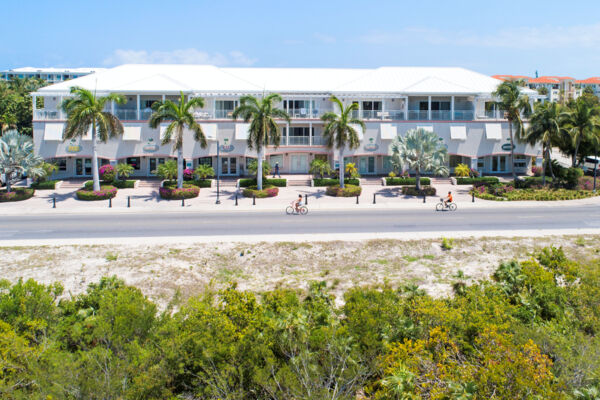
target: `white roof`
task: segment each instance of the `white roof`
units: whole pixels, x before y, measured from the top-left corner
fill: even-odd
[[[187,93],[210,94],[233,94],[273,92],[294,94],[313,93],[332,93],[342,96],[346,94],[399,94],[408,95],[429,94],[468,95],[489,94],[494,91],[499,83],[497,79],[462,68],[446,67],[384,67],[373,69],[274,68],[223,68],[207,65],[126,64],[90,75],[38,89],[38,94],[67,93],[72,86],[79,86],[102,93],[114,92],[131,93],[177,93],[182,90]]]

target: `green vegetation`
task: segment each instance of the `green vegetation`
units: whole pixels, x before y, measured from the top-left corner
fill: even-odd
[[[282,178],[276,178],[270,179],[264,178],[263,181],[264,185],[274,186],[279,187],[286,187],[287,185],[287,180]],[[253,186],[257,186],[257,180],[253,178],[246,178],[244,179],[240,179],[239,182],[239,186],[242,188]]]
[[[337,185],[328,186],[326,189],[326,194],[330,196],[337,197],[353,197],[358,196],[362,193],[362,189],[360,186],[356,186],[348,183],[345,187],[341,187]]]
[[[250,186],[243,189],[242,194],[246,197],[253,198],[251,197],[262,198],[273,197],[278,196],[279,188],[273,185],[265,184],[261,190],[256,186]]]
[[[103,183],[102,187],[111,186],[120,189],[134,188],[135,186],[135,180],[114,180],[114,181],[107,183]],[[86,181],[84,184],[84,189],[89,190],[93,190],[93,182],[91,181]]]
[[[33,111],[32,108],[32,98],[29,94],[46,85],[45,81],[35,78],[26,78],[24,79],[16,78],[9,81],[0,81],[0,135],[10,130],[16,130],[29,137],[33,137],[32,120]],[[38,98],[38,103],[42,100]],[[42,105],[38,104],[38,109]]]
[[[468,285],[465,273],[457,272],[454,297],[433,299],[415,285],[352,288],[345,293],[342,306],[338,306],[323,282],[312,282],[305,293],[282,289],[258,294],[237,290],[234,286],[180,302],[176,297],[162,312],[138,290],[115,278],[104,278],[81,295],[63,297],[61,284],[43,285],[32,280],[15,282],[0,281],[0,354],[4,367],[0,388],[4,398],[166,399],[171,398],[233,399],[457,399],[566,399],[594,399],[600,387],[600,309],[599,302],[600,272],[597,261],[581,265],[567,259],[561,249],[549,248],[538,251],[529,261],[501,263],[491,279]]]
[[[76,195],[77,199],[84,201],[94,201],[107,200],[115,197],[117,193],[117,189],[115,186],[103,184],[99,190],[88,189],[86,188],[80,189],[76,191]]]
[[[356,167],[355,163],[347,163],[345,167],[345,173],[349,175],[351,179],[352,178],[360,178],[360,175],[357,168]]]
[[[168,160],[164,163],[159,165],[153,173],[155,173],[161,178],[165,180],[172,180],[177,178],[178,170],[177,162],[174,160]]]
[[[59,180],[46,180],[42,181],[33,181],[30,187],[33,189],[40,190],[53,190],[56,188],[56,184],[61,181]]]
[[[451,238],[442,237],[441,248],[444,250],[450,250],[452,249],[454,244],[454,240]]]
[[[0,136],[0,174],[5,174],[6,178],[6,191],[11,192],[12,181],[24,174],[26,174],[31,177],[36,177],[45,176],[45,172],[42,167],[43,163],[43,159],[39,156],[34,154],[33,149],[33,140],[28,136],[21,134],[14,130],[11,130]]]
[[[496,177],[472,177],[474,178],[466,177],[460,177],[462,178],[457,178],[457,185],[467,185],[488,184],[499,183],[499,179]]]
[[[339,183],[340,182],[336,179],[328,178],[325,178],[321,179],[313,179],[313,183],[315,187],[331,186]],[[344,182],[346,185],[350,185],[359,186],[360,184],[360,179],[346,178],[345,177]]]
[[[9,191],[5,189],[0,191],[0,202],[9,202],[26,200],[34,196],[35,190],[32,188],[25,188],[17,187]]]
[[[416,188],[416,186],[402,186],[402,194],[408,196],[423,196],[424,194],[427,196],[434,196],[436,195],[436,191],[435,187],[429,186],[423,186],[419,189]]]
[[[386,180],[386,186],[399,186],[412,185],[416,185],[416,178],[391,177],[387,177]],[[428,178],[420,178],[420,183],[423,185],[430,185],[430,179]]]
[[[176,181],[165,181],[162,187],[159,188],[159,194],[161,198],[168,200],[178,200],[185,199],[194,198],[198,197],[200,190],[198,186],[188,183],[184,183],[182,188],[179,188]]]
[[[328,161],[316,158],[311,161],[310,166],[309,172],[312,174],[314,179],[318,175],[320,179],[323,179],[325,175],[331,175],[333,171]]]
[[[215,172],[212,166],[207,165],[203,164],[199,164],[194,171],[193,175],[198,179],[202,181],[206,180],[206,178],[211,178],[215,176]]]
[[[123,180],[127,178],[134,172],[134,168],[132,165],[125,163],[117,163],[116,166],[116,176],[117,180]]]
[[[464,178],[465,177],[469,177],[471,173],[471,169],[465,164],[461,163],[455,167],[454,172],[455,176]]]
[[[364,132],[366,128],[363,121],[354,117],[354,113],[359,111],[358,103],[352,103],[346,106],[336,96],[332,95],[329,100],[334,104],[334,109],[339,110],[339,114],[334,112],[326,112],[321,118],[325,123],[322,135],[329,150],[335,147],[338,151],[339,157],[339,187],[343,189],[345,185],[345,181],[344,174],[345,170],[343,153],[345,148],[354,149],[358,148],[360,141],[357,129],[361,129]]]

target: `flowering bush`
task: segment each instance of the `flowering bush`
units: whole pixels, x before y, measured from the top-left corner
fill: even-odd
[[[9,193],[5,190],[0,191],[0,202],[7,202],[20,201],[28,199],[33,197],[35,190],[30,188],[13,188]]]
[[[244,189],[242,193],[246,197],[254,197],[261,198],[274,197],[278,195],[279,188],[275,186],[269,185],[265,185],[262,190],[257,190],[257,186],[251,186]]]
[[[347,185],[343,188],[338,185],[334,185],[326,187],[326,194],[330,196],[339,197],[352,197],[360,195],[363,189],[359,186]]]
[[[103,185],[99,191],[97,191],[86,189],[80,189],[76,191],[76,196],[79,200],[86,201],[91,201],[106,200],[110,198],[114,198],[117,193],[117,188],[113,186],[109,185]]]
[[[168,200],[176,200],[194,198],[198,197],[200,190],[200,188],[194,185],[188,184],[184,184],[183,188],[169,187],[163,187],[159,188],[159,194],[161,198]]]
[[[184,168],[183,174],[184,180],[192,180],[194,177],[194,170],[192,169],[186,168],[185,170]]]
[[[419,190],[416,189],[416,186],[402,186],[402,194],[406,196],[434,196],[436,195],[436,191],[435,187],[429,186],[421,186],[421,189]]]
[[[538,185],[525,188],[516,188],[511,184],[497,184],[495,185],[475,187],[472,192],[476,197],[487,200],[510,201],[545,201],[566,200],[581,199],[597,195],[588,190],[581,190],[555,189],[545,188]]]
[[[112,183],[115,180],[116,174],[115,168],[109,164],[107,164],[101,167],[100,167],[99,171],[100,179],[104,182],[108,183]]]
[[[543,168],[538,166],[532,166],[532,171],[533,175],[537,177],[541,176]]]
[[[475,169],[471,168],[470,171],[470,177],[475,177],[473,178],[479,177],[480,173]]]

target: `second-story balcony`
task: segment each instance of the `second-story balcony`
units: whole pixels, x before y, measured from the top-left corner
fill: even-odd
[[[60,120],[65,119],[65,117],[62,112],[61,110],[49,110],[41,109],[39,110],[35,110],[34,117],[34,119],[39,120]]]
[[[115,116],[120,120],[138,120],[138,110],[136,109],[116,109],[115,112]]]
[[[428,120],[428,111],[426,110],[408,110],[408,119],[411,120]]]
[[[455,110],[454,113],[454,120],[457,120],[470,121],[474,119],[474,112],[471,110]]]
[[[292,146],[300,145],[304,146],[308,146],[310,143],[310,138],[307,136],[289,136],[288,138],[287,145]]]
[[[214,118],[219,119],[232,119],[233,117],[233,110],[229,109],[231,110],[215,110],[214,113]]]

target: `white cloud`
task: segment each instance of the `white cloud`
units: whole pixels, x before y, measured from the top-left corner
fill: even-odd
[[[386,44],[409,44],[422,43],[434,45],[444,45],[467,46],[490,48],[537,49],[576,48],[600,48],[600,23],[592,25],[556,26],[530,27],[521,27],[504,29],[488,34],[483,34],[479,32],[466,30],[460,31],[445,31],[427,28],[405,28],[396,32],[372,32],[363,36],[359,39],[364,43],[381,45]]]
[[[258,60],[251,58],[239,51],[231,51],[227,54],[217,53],[210,53],[191,48],[189,49],[178,49],[170,51],[150,51],[142,50],[120,49],[115,50],[111,55],[104,59],[103,64],[109,66],[124,64],[206,64],[220,66],[228,66],[232,65],[241,66],[251,66]]]
[[[328,44],[332,44],[336,43],[336,38],[332,36],[320,33],[314,33],[313,37],[318,41],[322,43]]]

